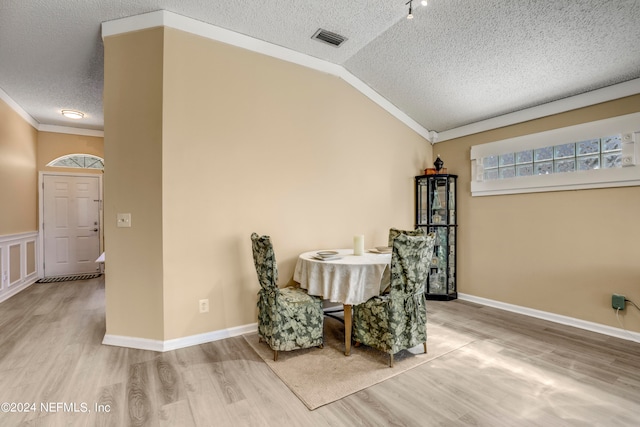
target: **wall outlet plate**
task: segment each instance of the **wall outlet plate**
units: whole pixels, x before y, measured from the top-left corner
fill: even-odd
[[[624,310],[625,306],[625,297],[621,295],[617,294],[613,294],[612,297],[612,308],[615,309]]]

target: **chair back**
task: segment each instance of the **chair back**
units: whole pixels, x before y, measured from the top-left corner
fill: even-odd
[[[269,236],[265,235],[261,236],[254,232],[251,236],[254,262],[259,281],[262,288],[266,290],[271,290],[277,288],[278,273],[275,255],[271,241]]]
[[[423,293],[425,284],[428,278],[430,265],[433,254],[435,242],[435,233],[430,233],[425,236],[415,236],[404,234],[400,234],[394,239],[392,243],[393,250],[391,264],[391,294],[401,293],[407,296],[411,296]]]
[[[419,236],[426,236],[426,229],[420,228],[413,230],[402,230],[395,228],[390,228],[389,233],[388,244],[389,248],[393,246],[393,241],[396,237],[400,235]]]

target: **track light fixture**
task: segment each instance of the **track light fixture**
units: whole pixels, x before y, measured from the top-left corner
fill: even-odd
[[[408,21],[409,20],[413,19],[414,15],[413,14],[413,10],[412,6],[413,0],[409,0],[404,4],[409,6],[409,11],[407,17]],[[421,2],[420,2],[422,6],[427,6],[428,2],[427,0],[421,0]]]

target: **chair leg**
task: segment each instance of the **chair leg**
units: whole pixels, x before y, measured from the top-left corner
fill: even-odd
[[[394,364],[394,355],[392,354],[390,354],[390,362],[389,366],[392,368]]]
[[[274,361],[277,361],[278,357],[278,351],[276,350],[274,350]]]
[[[426,355],[427,351],[427,343],[425,342],[423,343],[424,347],[424,352]]]

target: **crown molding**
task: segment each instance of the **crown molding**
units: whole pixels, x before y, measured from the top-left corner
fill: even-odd
[[[37,129],[43,132],[47,132],[67,134],[86,136],[100,137],[104,137],[104,131],[100,130],[87,129],[71,127],[63,126],[52,125],[40,124]]]
[[[425,139],[431,142],[429,131],[423,127],[398,108],[340,65],[336,64],[277,45],[177,14],[162,10],[147,13],[105,22],[102,25],[102,38],[162,26],[179,30],[220,42],[269,56],[335,76],[340,78],[374,102]]]
[[[629,96],[635,95],[640,93],[640,79],[635,79],[629,81],[610,86],[526,109],[503,115],[445,131],[439,133],[438,142],[442,142],[448,140],[520,123],[585,107]]]
[[[0,99],[2,100],[12,109],[18,114],[28,123],[37,130],[40,124],[30,115],[17,103],[3,90],[0,87]]]

